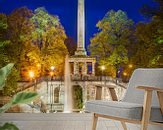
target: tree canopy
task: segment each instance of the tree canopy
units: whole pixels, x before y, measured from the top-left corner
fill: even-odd
[[[56,70],[56,75],[61,75],[63,72],[63,65],[65,56],[68,52],[64,42],[67,37],[66,35],[63,27],[59,21],[59,19],[57,16],[53,16],[48,13],[44,8],[37,8],[34,12],[34,14],[32,18],[31,19],[32,21],[35,25],[35,32],[33,32],[33,35],[36,39],[36,41],[35,41],[40,50],[40,60],[38,64],[42,65],[41,66],[41,73],[45,74],[50,68],[50,66],[55,66]]]
[[[107,68],[111,68],[114,67],[116,72],[117,72],[119,68],[123,63],[127,63],[128,59],[128,52],[126,48],[126,47],[130,42],[130,38],[133,25],[133,21],[132,20],[128,18],[126,13],[120,10],[116,11],[110,10],[104,17],[104,18],[97,23],[97,27],[99,28],[99,32],[96,34],[94,36],[91,40],[91,43],[89,48],[91,53],[91,55],[96,56],[99,60],[99,64],[107,66]],[[117,73],[113,74],[115,75]]]
[[[63,74],[63,65],[65,56],[68,52],[64,42],[67,36],[66,35],[63,27],[60,22],[58,17],[51,15],[43,8],[38,8],[34,11],[30,10],[26,7],[22,7],[14,10],[10,15],[0,14],[0,65],[1,67],[11,62],[15,64],[14,68],[8,79],[11,81],[7,83],[3,90],[5,95],[12,95],[17,88],[17,83],[18,79],[29,80],[29,71],[33,71],[35,74],[35,78],[46,75],[49,75],[50,67],[54,65],[56,69],[55,71],[56,76]]]
[[[137,40],[137,44],[135,48],[137,48],[135,55],[132,60],[137,66],[138,67],[163,67],[163,4],[162,0],[155,0],[158,4],[158,6],[154,8],[147,5],[143,6],[143,7],[141,10],[142,14],[147,17],[150,17],[151,19],[149,23],[139,23],[136,27],[136,33],[135,33]]]

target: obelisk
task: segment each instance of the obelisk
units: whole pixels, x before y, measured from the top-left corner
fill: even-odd
[[[85,4],[85,0],[78,0],[78,27],[77,42],[77,49],[75,53],[75,55],[86,55],[85,46],[85,6],[84,8]]]

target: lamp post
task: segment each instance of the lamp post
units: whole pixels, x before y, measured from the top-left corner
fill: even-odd
[[[127,72],[123,72],[123,75],[125,79],[125,82],[127,82],[127,74],[128,76]]]
[[[31,80],[34,78],[34,72],[33,71],[29,71],[29,76]]]
[[[101,66],[102,74],[102,80],[103,78],[103,73],[105,69],[105,66],[103,65]]]
[[[130,64],[128,66],[130,69],[134,67],[132,66],[134,65]]]
[[[105,97],[105,87],[102,87],[102,99],[106,98]],[[101,66],[102,74],[102,83],[103,81],[103,75],[105,68],[105,66],[103,65]],[[106,79],[104,79],[104,85],[106,85]]]
[[[50,67],[51,71],[54,71],[55,67],[53,66]]]
[[[53,101],[54,95],[54,89],[52,81],[53,79],[55,67],[53,66],[51,66],[50,69],[51,70],[50,73],[51,79],[50,92],[50,110],[52,113],[53,109],[52,106],[53,108],[53,103],[54,99]]]
[[[31,70],[30,69],[29,74],[30,80],[33,81],[34,79],[34,90],[34,92],[36,88],[35,83],[34,76],[35,78],[35,75],[33,71]]]

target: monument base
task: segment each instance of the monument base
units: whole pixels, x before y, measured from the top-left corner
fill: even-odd
[[[69,63],[73,66],[72,67],[71,71],[72,70],[71,74],[72,72],[72,76],[77,76],[77,77],[79,76],[80,78],[86,76],[91,75],[95,75],[95,68],[96,58],[84,55],[73,55],[75,56],[71,56],[69,59]]]
[[[88,54],[86,53],[85,49],[81,48],[77,48],[77,51],[75,51],[75,55],[78,56],[78,55],[85,56]]]

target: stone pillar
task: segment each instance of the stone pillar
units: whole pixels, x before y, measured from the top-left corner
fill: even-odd
[[[86,90],[85,86],[82,86],[82,91],[83,95],[82,96],[84,105],[86,101],[86,95],[85,90]]]
[[[76,75],[77,74],[78,76],[79,72],[79,66],[78,62],[74,62],[74,74]]]
[[[87,70],[88,70],[87,66],[87,62],[84,62],[83,69],[83,75],[87,75]]]
[[[92,62],[92,75],[95,75],[95,62]]]
[[[84,5],[85,1],[84,3],[85,0],[78,0],[78,32],[77,39],[78,37],[77,46],[77,52],[76,50],[75,55],[86,55],[85,46],[85,10]]]

